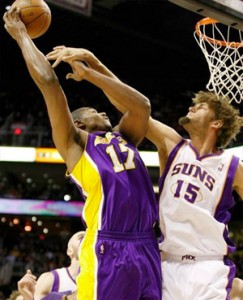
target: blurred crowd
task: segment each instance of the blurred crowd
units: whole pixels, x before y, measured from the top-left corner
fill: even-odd
[[[52,139],[50,124],[48,118],[46,108],[41,94],[36,90],[26,90],[28,91],[8,92],[0,92],[1,111],[0,112],[0,144],[3,146],[20,146],[43,147],[54,147]],[[181,135],[186,134],[178,123],[178,118],[183,115],[186,114],[191,103],[191,98],[194,96],[192,91],[179,92],[174,91],[166,92],[162,95],[157,94],[145,95],[150,99],[152,108],[152,116],[156,119],[160,120],[177,130]],[[82,97],[79,91],[70,92],[66,92],[70,109],[73,110],[82,106],[92,106],[100,112],[106,112],[110,118],[112,125],[116,125],[121,114],[107,101],[105,96],[99,91],[89,88],[85,88],[82,92]],[[154,146],[145,139],[140,146],[140,150],[155,150]],[[243,132],[241,132],[237,139],[230,147],[239,145],[243,137]]]
[[[0,300],[6,300],[14,289],[15,291],[17,287],[17,282],[25,273],[28,268],[37,276],[45,272],[60,267],[67,266],[71,263],[66,253],[67,246],[67,242],[74,232],[84,229],[80,219],[64,220],[57,221],[53,218],[52,220],[44,219],[42,220],[46,227],[49,227],[49,234],[42,234],[40,230],[34,229],[30,232],[25,232],[21,226],[9,227],[7,222],[0,225]]]
[[[78,230],[83,230],[83,228],[80,220],[65,221],[56,223],[47,235],[40,234],[37,230],[30,233],[25,232],[18,227],[6,229],[7,224],[0,226],[0,300],[6,300],[14,289],[16,291],[17,282],[25,273],[27,269],[31,269],[34,274],[38,276],[42,273],[59,267],[68,266],[70,262],[66,254],[67,243],[71,235]],[[231,255],[231,259],[236,263],[237,269],[236,277],[243,278],[243,229],[241,233],[238,229],[230,234],[234,235],[234,240],[237,246],[237,250],[235,254]],[[53,219],[51,222],[45,221],[47,227],[50,222],[55,223]]]

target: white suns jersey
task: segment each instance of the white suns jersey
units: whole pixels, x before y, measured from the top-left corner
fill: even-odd
[[[173,255],[184,255],[188,254],[201,255],[225,255],[229,252],[234,251],[234,246],[228,237],[227,225],[230,218],[229,208],[233,207],[232,186],[235,173],[239,162],[238,158],[224,151],[220,155],[208,154],[200,158],[195,148],[191,145],[189,140],[182,140],[173,150],[170,155],[164,172],[160,179],[160,201],[159,205],[160,221],[160,225],[164,238],[160,249]]]
[[[68,268],[64,267],[63,268],[59,268],[51,271],[54,276],[54,281],[52,289],[52,292],[55,292],[76,291],[77,288],[75,279],[73,278],[69,272]]]

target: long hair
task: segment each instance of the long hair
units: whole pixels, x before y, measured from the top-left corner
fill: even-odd
[[[243,124],[243,118],[239,114],[239,110],[235,108],[229,103],[229,99],[227,97],[217,96],[215,93],[206,91],[200,91],[196,94],[192,100],[194,104],[201,103],[203,102],[208,104],[210,109],[214,110],[215,116],[215,120],[221,120],[223,123],[222,127],[219,130],[217,139],[216,146],[220,148],[224,148],[230,143],[232,139],[235,139],[237,134],[239,133],[241,128]]]

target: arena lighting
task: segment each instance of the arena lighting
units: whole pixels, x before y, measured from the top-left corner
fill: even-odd
[[[0,146],[0,161],[7,161],[12,162],[10,161],[21,162],[33,162],[35,161],[35,157],[36,149],[32,147],[6,147],[2,146],[1,148]]]
[[[54,148],[44,148],[24,147],[0,147],[0,161],[4,161],[27,162],[52,163],[64,163],[64,162],[57,150]],[[159,162],[157,152],[147,151],[140,151],[140,154],[146,166],[151,167],[159,167]]]
[[[32,228],[30,224],[26,224],[24,228],[25,231],[28,232],[32,231]]]
[[[41,220],[33,219],[33,216],[62,216],[75,217],[79,217],[82,212],[83,206],[83,202],[77,201],[69,201],[68,203],[64,201],[50,200],[42,200],[20,199],[10,199],[0,198],[0,214],[23,215],[32,215],[32,222],[36,222],[37,226],[42,226],[43,222]],[[0,222],[6,222],[6,218],[2,217]]]
[[[14,131],[14,135],[21,135],[22,133],[22,129],[20,128],[15,128]]]
[[[19,162],[28,162],[51,163],[65,163],[61,157],[58,152],[55,148],[45,148],[23,147],[6,147],[2,146],[4,147],[0,147],[0,161]],[[159,167],[159,162],[158,155],[156,151],[139,151],[140,154],[144,162],[147,167]],[[225,150],[237,156],[243,161],[243,146],[237,146],[239,147],[229,148]]]

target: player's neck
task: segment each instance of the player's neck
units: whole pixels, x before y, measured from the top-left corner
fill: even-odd
[[[80,269],[79,263],[78,260],[73,259],[71,262],[70,267],[69,265],[68,270],[71,276],[75,279],[79,273]]]
[[[215,137],[213,137],[209,135],[209,136],[203,138],[198,136],[192,136],[191,139],[191,145],[196,149],[200,156],[203,156],[209,154],[218,154],[219,152],[219,151],[216,146],[216,141]]]

